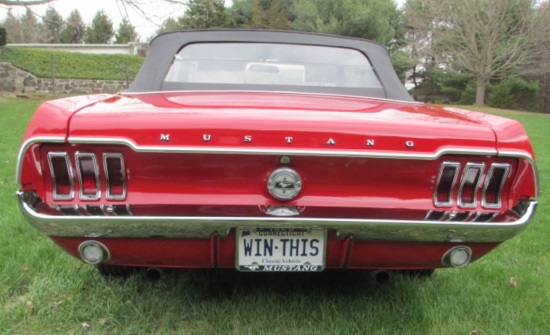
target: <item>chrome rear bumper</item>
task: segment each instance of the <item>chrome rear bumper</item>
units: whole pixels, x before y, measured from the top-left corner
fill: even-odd
[[[533,200],[526,205],[517,220],[509,222],[462,222],[419,220],[335,219],[288,217],[204,217],[200,216],[180,217],[156,216],[83,216],[73,215],[61,216],[47,215],[36,212],[25,200],[24,192],[18,192],[19,203],[23,214],[29,223],[44,234],[51,236],[80,237],[113,237],[136,238],[161,237],[170,238],[209,238],[215,231],[222,237],[226,237],[232,229],[239,227],[296,227],[334,229],[338,235],[343,237],[351,235],[360,240],[430,242],[501,242],[514,236],[526,227],[532,218],[538,203]]]

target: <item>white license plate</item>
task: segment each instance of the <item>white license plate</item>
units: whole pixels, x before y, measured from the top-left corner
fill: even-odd
[[[321,229],[277,228],[262,228],[250,229],[242,228],[237,230],[237,269],[241,271],[261,271],[284,272],[311,272],[322,271],[325,266],[325,253],[326,237],[325,230]]]

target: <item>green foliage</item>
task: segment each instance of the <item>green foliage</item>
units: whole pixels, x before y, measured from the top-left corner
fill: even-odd
[[[416,74],[416,79],[418,83],[416,87],[410,90],[411,95],[415,98],[415,100],[432,103],[457,104],[471,104],[475,101],[476,91],[476,83],[474,79],[455,72],[449,72],[438,69],[432,67],[428,67],[420,71]],[[430,63],[425,63],[429,65]]]
[[[0,47],[6,45],[7,41],[6,33],[6,29],[4,27],[0,27]]]
[[[129,42],[139,42],[139,37],[134,27],[127,18],[124,18],[120,24],[115,35],[115,44],[126,44]]]
[[[27,8],[26,12],[20,19],[21,28],[22,39],[20,43],[43,43],[46,39],[46,32],[42,24],[38,20],[33,12],[30,8]]]
[[[282,30],[289,29],[289,25],[285,6],[278,0],[273,0],[263,4],[260,0],[253,0],[248,2],[251,7],[251,15],[248,21],[243,24],[243,27],[254,29],[275,29]]]
[[[371,0],[367,1],[359,0],[336,0],[332,1],[316,0],[296,0],[294,6],[295,21],[290,25],[293,29],[298,30],[309,31],[364,38],[376,41],[387,46],[391,44],[392,40],[396,37],[397,32],[396,28],[399,22],[400,17],[400,13],[396,6],[395,2],[388,0]]]
[[[222,28],[228,28],[233,26],[231,13],[225,9],[224,0],[190,0],[187,5],[187,8],[183,16],[176,19],[170,17],[165,20],[156,32],[157,35],[162,33],[187,29],[199,29]]]
[[[224,0],[190,0],[187,4],[187,9],[183,17],[179,19],[182,28],[187,29],[197,29],[220,28],[227,27],[229,20],[229,18],[225,10]]]
[[[539,88],[538,82],[534,81],[527,81],[520,77],[510,77],[492,86],[491,91],[488,96],[488,105],[492,107],[511,109],[517,109],[532,110],[537,108],[537,100]]]
[[[294,0],[235,0],[232,5],[228,10],[231,16],[231,20],[236,27],[256,29],[289,29],[291,23],[295,18],[293,10]]]
[[[454,103],[469,105],[474,103],[476,95],[476,83],[474,79],[462,75],[454,72],[447,72],[439,71],[437,75],[441,83],[441,97],[437,100],[440,103],[456,104]],[[490,91],[490,86],[486,88]]]
[[[129,70],[130,80],[133,80],[140,68],[143,61],[142,57],[127,55],[107,55],[75,53],[26,48],[22,48],[6,47],[4,51],[0,56],[0,61],[12,63],[15,66],[31,73],[38,77],[47,78],[51,77],[50,66],[52,54],[55,62],[55,78],[122,80],[125,80],[126,65],[128,64]]]
[[[93,19],[91,25],[86,29],[85,42],[91,44],[106,44],[110,41],[114,34],[113,26],[112,22],[104,10],[99,10],[96,14]]]
[[[63,29],[60,34],[60,39],[61,43],[70,43],[79,44],[84,41],[84,36],[86,31],[86,27],[80,14],[78,10],[74,9],[70,14]]]
[[[161,26],[156,32],[157,35],[168,32],[177,31],[182,30],[183,28],[180,23],[176,19],[169,17],[163,22]]]
[[[406,52],[401,50],[398,50],[391,53],[391,60],[395,70],[398,76],[402,82],[405,82],[406,80],[407,71],[414,66],[413,62]]]
[[[42,23],[46,30],[46,35],[47,33],[46,39],[47,43],[60,43],[61,39],[61,33],[63,28],[65,24],[62,16],[51,6],[49,6],[46,11],[42,19]]]

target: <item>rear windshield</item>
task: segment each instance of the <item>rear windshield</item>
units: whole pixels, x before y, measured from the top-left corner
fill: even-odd
[[[363,53],[353,49],[321,46],[263,43],[198,43],[185,46],[175,56],[172,64],[164,80],[163,89],[165,90],[183,85],[187,87],[216,87],[223,89],[228,86],[237,89],[274,89],[286,90],[293,87],[300,91],[320,88],[324,91],[341,88],[365,89],[383,92],[382,86],[369,61]]]

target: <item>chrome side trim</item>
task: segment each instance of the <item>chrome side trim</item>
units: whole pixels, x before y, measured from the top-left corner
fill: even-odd
[[[80,192],[79,196],[81,200],[96,200],[100,199],[101,195],[101,188],[99,168],[96,156],[94,153],[88,153],[76,152],[75,157],[76,162],[76,166],[80,188]],[[84,194],[83,181],[82,177],[82,173],[80,165],[80,162],[83,157],[87,157],[92,159],[95,177],[96,183],[96,191],[95,195],[88,195]]]
[[[53,190],[52,198],[55,200],[72,200],[74,197],[74,175],[71,160],[67,152],[49,152],[47,155],[48,162],[50,170],[50,175],[52,180]],[[57,157],[64,158],[67,169],[67,172],[70,185],[70,189],[69,194],[65,195],[61,195],[57,193],[57,185],[55,172],[52,161],[52,158],[59,158]]]
[[[454,162],[444,161],[441,165],[439,174],[434,188],[433,199],[434,205],[437,207],[451,207],[453,204],[453,192],[459,172],[460,168],[460,162]],[[451,168],[454,170],[453,175],[453,179],[449,188],[448,193],[449,193],[448,200],[442,202],[438,201],[438,193],[442,177],[444,172],[446,168]]]
[[[481,203],[482,207],[492,209],[500,209],[502,205],[502,200],[501,198],[503,189],[511,170],[510,164],[502,163],[493,163],[490,168],[485,181],[482,192],[482,196]],[[502,169],[504,170],[503,176],[499,186],[498,185],[498,190],[496,196],[497,203],[487,203],[486,196],[487,189],[492,178],[494,173],[495,168]]]
[[[201,146],[148,146],[139,145],[129,139],[123,138],[81,137],[69,137],[68,142],[72,144],[104,144],[121,145],[126,146],[137,152],[172,153],[207,154],[231,154],[254,155],[286,155],[309,156],[332,157],[350,157],[404,159],[433,160],[443,155],[448,154],[481,155],[497,155],[496,149],[476,149],[461,147],[441,149],[433,153],[397,153],[394,151],[378,151],[378,152],[362,150],[334,150],[300,149],[278,149],[242,147],[236,148]]]
[[[309,156],[342,157],[384,158],[393,159],[408,159],[433,160],[443,155],[450,154],[479,155],[497,155],[501,157],[521,158],[527,160],[531,166],[533,170],[535,181],[535,197],[538,197],[540,191],[537,166],[532,155],[524,151],[509,151],[511,150],[498,151],[494,149],[476,149],[456,147],[452,148],[447,147],[430,154],[417,154],[386,152],[368,152],[357,150],[308,150],[268,149],[236,148],[211,147],[176,147],[156,146],[139,146],[129,139],[119,138],[79,137],[69,137],[67,142],[78,144],[88,143],[97,144],[115,144],[128,146],[133,150],[139,152],[182,153],[229,154],[240,154],[257,155],[261,154],[270,155],[296,155]],[[16,184],[21,184],[21,173],[22,163],[24,155],[30,146],[37,143],[65,143],[65,137],[48,136],[32,137],[24,142],[19,152],[17,160],[15,180]]]
[[[169,94],[180,93],[264,93],[288,95],[306,95],[318,97],[321,96],[337,97],[352,98],[356,98],[364,100],[372,100],[390,102],[395,102],[408,104],[413,105],[421,105],[425,103],[414,101],[407,101],[376,97],[335,94],[323,93],[305,92],[283,91],[242,90],[181,90],[177,91],[161,91],[139,92],[119,92],[119,94],[124,96],[131,95]]]
[[[61,143],[65,142],[65,137],[50,137],[44,136],[40,137],[34,137],[29,139],[23,143],[19,151],[16,166],[15,184],[21,184],[21,178],[22,166],[23,158],[25,154],[29,147],[37,143]]]
[[[537,206],[537,201],[530,201],[518,220],[511,222],[453,222],[413,220],[341,219],[289,217],[200,217],[108,216],[54,216],[37,213],[24,201],[24,192],[18,192],[20,206],[23,214],[30,224],[42,232],[50,236],[71,236],[76,237],[95,236],[136,238],[143,237],[192,238],[209,238],[214,231],[220,232],[221,237],[226,237],[231,229],[239,227],[299,227],[336,229],[340,236],[354,235],[357,240],[387,240],[449,242],[500,242],[512,237],[525,228],[532,218]]]
[[[477,199],[478,193],[483,181],[483,175],[485,168],[485,163],[474,163],[468,162],[463,171],[461,180],[457,195],[457,202],[459,207],[466,208],[477,208]],[[462,197],[463,189],[467,181],[468,171],[476,169],[477,171],[476,175],[476,179],[473,192],[473,202],[469,203],[464,203]]]

